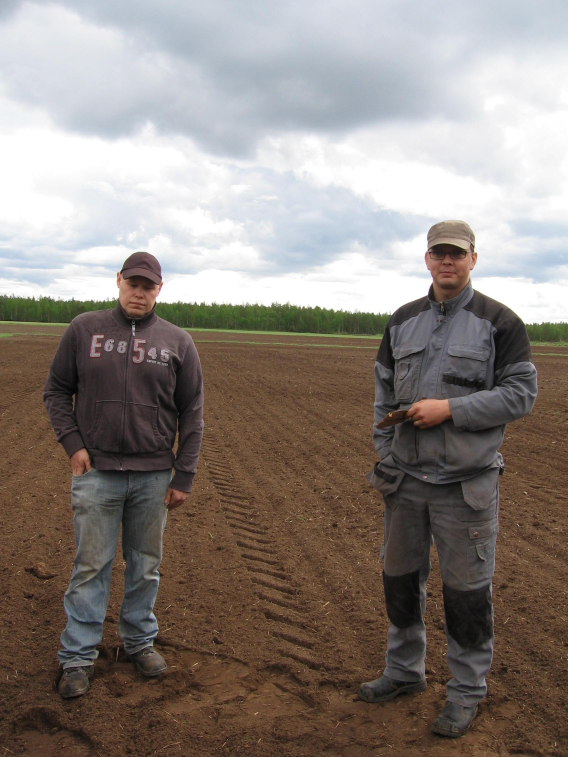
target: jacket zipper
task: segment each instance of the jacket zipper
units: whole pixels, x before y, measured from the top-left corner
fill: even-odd
[[[133,340],[135,337],[135,320],[132,318],[131,329],[131,333],[125,355],[126,360],[123,399],[123,414],[120,447],[120,470],[123,471],[123,450],[125,429],[126,419],[127,397],[128,371],[129,365],[129,357]]]

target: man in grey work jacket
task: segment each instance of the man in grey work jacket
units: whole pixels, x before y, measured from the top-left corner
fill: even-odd
[[[383,579],[389,625],[384,675],[359,687],[359,697],[368,702],[385,702],[404,692],[422,691],[426,688],[425,671],[426,636],[423,619],[426,605],[426,581],[429,575],[431,536],[435,540],[441,568],[448,648],[447,659],[452,678],[447,685],[447,702],[432,724],[433,732],[454,738],[462,736],[472,725],[479,701],[486,695],[486,680],[493,654],[492,581],[498,525],[498,477],[504,466],[500,450],[506,424],[530,413],[537,394],[536,374],[525,326],[511,310],[472,289],[470,273],[476,265],[475,238],[470,226],[461,221],[445,221],[430,228],[425,259],[433,280],[428,296],[401,307],[391,316],[375,362],[375,424],[394,410],[407,410],[407,420],[374,429],[374,443],[379,459],[368,480],[382,493],[385,504],[384,564]]]
[[[77,553],[70,583],[64,599],[67,620],[58,657],[63,670],[58,693],[65,699],[86,694],[98,652],[109,595],[112,567],[121,525],[124,562],[124,592],[118,627],[127,654],[144,676],[153,677],[166,672],[166,661],[152,646],[159,629],[153,610],[158,590],[163,534],[167,512],[183,503],[190,491],[196,470],[203,431],[203,389],[199,357],[189,334],[156,316],[156,299],[162,288],[161,266],[155,257],[144,251],[131,254],[117,275],[118,305],[115,309],[84,313],[73,320],[63,336],[52,363],[44,392],[44,401],[57,438],[70,458],[72,473],[71,501]],[[172,451],[178,433],[177,455]]]

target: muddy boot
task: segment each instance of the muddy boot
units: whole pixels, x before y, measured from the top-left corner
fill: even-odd
[[[448,701],[440,713],[432,723],[431,729],[434,733],[452,738],[458,738],[464,735],[470,728],[477,714],[478,708],[477,704],[471,707],[463,706]]]
[[[359,698],[366,702],[373,703],[388,701],[403,693],[420,692],[425,690],[427,686],[426,679],[417,682],[399,681],[391,679],[383,675],[375,680],[361,684],[358,691]]]
[[[164,659],[152,646],[148,646],[137,652],[129,655],[135,664],[139,672],[146,677],[155,677],[164,673],[167,669],[167,665]]]
[[[94,665],[89,665],[85,666],[69,667],[64,669],[58,687],[58,692],[62,698],[66,699],[80,696],[84,694],[89,690],[90,684],[89,679],[93,676]]]

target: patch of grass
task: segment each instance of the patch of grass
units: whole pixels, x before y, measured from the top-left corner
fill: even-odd
[[[383,334],[372,335],[336,334],[338,333],[324,334],[309,332],[293,332],[271,331],[238,330],[236,329],[209,329],[203,328],[183,327],[183,330],[190,332],[224,333],[233,334],[245,334],[264,335],[269,336],[273,335],[278,336],[299,336],[317,338],[335,338],[373,340],[378,340],[382,339]]]
[[[24,322],[18,321],[0,321],[0,325],[4,324],[9,325],[14,325],[37,326],[41,326],[45,327],[58,326],[67,327],[70,323],[48,322],[34,322],[28,321]]]
[[[377,347],[375,344],[369,345],[348,345],[324,343],[320,344],[308,342],[294,342],[262,341],[240,340],[204,339],[202,340],[194,339],[195,343],[204,345],[221,343],[237,345],[268,346],[283,346],[297,348],[315,347],[320,348],[345,349],[366,349],[376,351]]]
[[[544,352],[533,352],[534,357],[535,356],[549,356],[564,357],[568,357],[568,353],[564,353]]]

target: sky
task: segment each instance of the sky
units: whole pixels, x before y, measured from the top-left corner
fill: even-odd
[[[428,227],[443,219],[465,219],[475,231],[478,262],[472,277],[475,288],[507,304],[527,322],[568,321],[568,3],[564,0],[374,0],[59,0],[27,2],[0,0],[0,294],[100,300],[116,297],[116,273],[129,253],[144,249],[159,257],[164,274],[163,301],[283,303],[385,313],[426,294],[430,282],[424,258]]]

